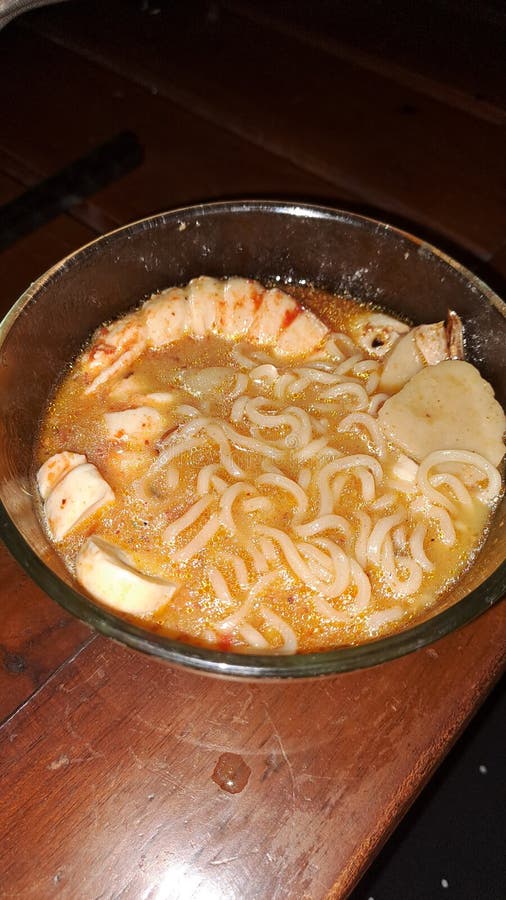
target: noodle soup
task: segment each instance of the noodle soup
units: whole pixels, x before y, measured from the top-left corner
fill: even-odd
[[[42,423],[36,454],[42,518],[67,566],[94,598],[153,630],[189,642],[239,652],[295,653],[355,644],[406,626],[439,597],[472,562],[486,534],[487,524],[502,490],[498,468],[503,452],[504,415],[489,386],[465,360],[456,316],[443,323],[413,328],[376,310],[308,288],[269,289],[247,279],[200,279],[155,296],[134,313],[99,330],[60,385]],[[326,310],[324,323],[308,310],[313,306]],[[468,407],[458,401],[465,391]]]

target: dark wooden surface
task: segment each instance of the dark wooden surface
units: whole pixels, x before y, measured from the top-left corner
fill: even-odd
[[[0,798],[0,896],[44,898],[317,898],[347,895],[505,668],[506,608],[504,602],[464,629],[409,657],[369,670],[311,684],[247,685],[218,681],[174,670],[94,635],[38,590],[5,551],[0,549],[0,751],[3,764]],[[29,282],[63,255],[115,225],[177,204],[235,196],[309,198],[355,209],[372,210],[392,222],[402,221],[455,252],[498,284],[506,273],[506,85],[499,55],[506,29],[494,2],[455,19],[451,2],[431,4],[432,32],[423,9],[409,15],[373,1],[359,17],[352,4],[324,2],[308,16],[306,5],[235,2],[160,3],[75,1],[24,16],[0,33],[0,204],[122,130],[133,129],[144,147],[145,160],[133,171],[0,254],[0,308],[5,312]],[[231,796],[211,779],[220,755],[238,753],[252,771],[245,789]]]

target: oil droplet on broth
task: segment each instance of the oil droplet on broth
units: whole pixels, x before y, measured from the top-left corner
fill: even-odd
[[[241,792],[248,782],[251,770],[240,755],[227,752],[220,755],[212,775],[212,780],[223,790],[229,793],[235,794]]]

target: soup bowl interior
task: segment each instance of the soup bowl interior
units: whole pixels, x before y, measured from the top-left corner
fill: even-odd
[[[5,543],[34,580],[61,605],[102,632],[140,650],[207,673],[250,678],[314,677],[381,663],[431,642],[475,617],[500,598],[506,590],[503,535],[506,506],[504,498],[497,512],[487,539],[474,564],[448,594],[420,618],[396,634],[351,647],[316,653],[284,656],[223,653],[171,640],[125,621],[86,596],[56,554],[40,524],[33,500],[33,447],[42,413],[59,377],[98,325],[123,313],[156,290],[186,282],[197,275],[252,277],[264,282],[311,283],[328,291],[379,304],[416,323],[442,320],[451,307],[465,320],[466,356],[493,386],[498,400],[506,407],[506,308],[496,295],[471,273],[429,245],[393,227],[349,213],[318,207],[258,201],[216,204],[183,209],[149,218],[104,236],[60,262],[30,286],[2,323],[0,333],[0,528]]]

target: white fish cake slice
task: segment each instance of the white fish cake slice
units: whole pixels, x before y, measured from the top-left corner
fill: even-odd
[[[187,292],[189,311],[189,328],[194,337],[201,338],[215,330],[217,307],[223,300],[224,285],[223,281],[205,276],[190,280]]]
[[[145,324],[148,342],[150,346],[156,349],[172,343],[183,337],[189,330],[189,309],[185,290],[178,288],[171,288],[153,297],[144,304],[141,310]]]
[[[167,603],[177,589],[176,585],[161,578],[145,575],[136,570],[130,557],[119,548],[94,535],[86,541],[79,553],[76,562],[76,578],[93,597],[110,607],[126,613],[142,616],[153,612]]]
[[[262,301],[250,326],[247,336],[250,341],[262,345],[274,345],[280,332],[286,328],[300,313],[301,307],[294,299],[284,292],[278,289],[271,289],[264,292]]]
[[[253,280],[236,277],[232,277],[224,281],[223,300],[217,304],[217,310],[215,330],[218,335],[227,338],[238,338],[247,334],[253,322],[256,313],[262,301],[265,290],[259,283]]]
[[[164,429],[164,420],[158,411],[150,406],[140,406],[126,410],[104,413],[104,419],[108,437],[112,440],[129,440],[138,443],[148,442],[160,435]]]
[[[323,322],[308,310],[303,310],[279,336],[276,346],[278,352],[288,355],[300,355],[308,353],[317,348],[321,343],[329,331]]]
[[[63,451],[52,456],[42,465],[38,471],[36,476],[39,492],[43,500],[46,500],[50,493],[61,479],[70,471],[80,465],[88,461],[85,455],[67,451]]]
[[[449,312],[449,317],[446,323],[442,321],[436,323],[416,326],[398,339],[385,359],[383,370],[380,380],[380,389],[389,393],[398,392],[411,377],[423,369],[425,365],[433,366],[445,360],[463,358],[463,348],[461,335],[462,325],[460,320],[456,313]],[[456,331],[457,340],[453,339]]]
[[[93,464],[83,463],[69,471],[59,482],[51,492],[45,501],[44,509],[49,529],[55,540],[60,541],[74,528],[84,520],[106,505],[114,501],[114,493]]]
[[[417,348],[413,332],[412,330],[406,334],[401,336],[396,342],[385,360],[379,386],[381,391],[392,393],[400,390],[406,382],[424,367],[423,359]]]
[[[465,450],[477,452],[497,467],[504,454],[503,436],[506,424],[504,412],[494,397],[493,387],[481,377],[478,370],[472,364],[459,360],[446,360],[434,366],[427,367],[413,376],[399,392],[385,401],[378,413],[378,421],[385,437],[401,449],[410,457],[420,462],[430,453],[439,450]]]

